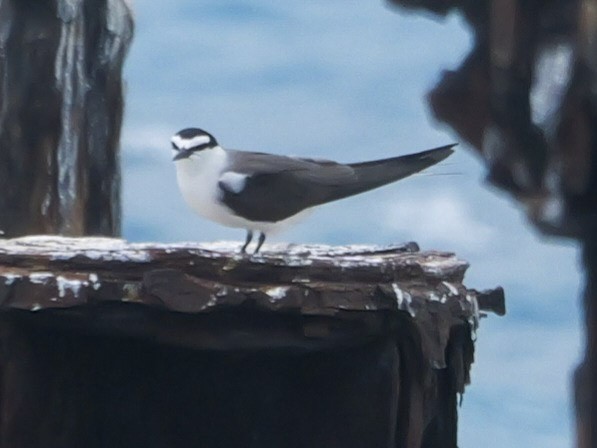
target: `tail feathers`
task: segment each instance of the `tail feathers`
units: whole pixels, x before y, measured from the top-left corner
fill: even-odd
[[[356,175],[356,179],[348,185],[344,185],[335,192],[333,200],[339,199],[380,187],[399,180],[421,171],[442,161],[448,157],[455,151],[452,148],[457,144],[451,144],[417,153],[380,160],[350,164],[348,165],[355,170]]]

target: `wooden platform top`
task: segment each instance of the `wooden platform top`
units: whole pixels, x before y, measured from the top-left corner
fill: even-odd
[[[240,242],[188,243],[128,243],[123,239],[90,237],[82,238],[72,238],[57,236],[30,236],[14,239],[0,240],[0,263],[14,266],[47,267],[84,265],[88,266],[99,265],[133,270],[173,263],[193,270],[193,265],[206,264],[215,269],[232,270],[246,273],[266,267],[276,267],[289,268],[294,271],[308,272],[314,276],[337,280],[337,276],[348,271],[358,279],[366,272],[368,277],[385,279],[386,268],[391,267],[392,275],[450,279],[461,281],[468,266],[467,262],[457,259],[453,253],[433,251],[420,252],[417,244],[412,242],[399,245],[381,246],[361,245],[339,246],[282,244],[266,245],[261,253],[254,255],[239,254]]]
[[[448,329],[455,323],[469,322],[474,332],[482,310],[504,314],[504,297],[501,288],[481,292],[467,288],[462,283],[468,264],[451,253],[434,251],[420,251],[416,243],[388,246],[265,245],[263,253],[253,256],[239,254],[238,242],[160,244],[156,243],[132,244],[120,239],[104,238],[70,238],[55,236],[32,236],[0,241],[0,311],[23,310],[36,313],[54,310],[54,314],[85,316],[86,325],[97,325],[107,304],[136,304],[145,310],[213,316],[223,311],[260,312],[308,317],[367,320],[367,316],[407,313],[417,325],[427,326],[444,320]],[[110,326],[126,330],[134,313],[129,306],[127,314],[117,313],[121,322],[111,317]],[[443,357],[439,343],[436,359],[441,365]]]

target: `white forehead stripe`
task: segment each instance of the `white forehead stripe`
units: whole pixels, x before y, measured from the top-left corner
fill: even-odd
[[[224,185],[226,189],[235,193],[240,193],[244,189],[248,175],[230,171],[223,173],[219,180]]]
[[[210,142],[210,137],[206,135],[199,135],[189,139],[182,138],[181,136],[177,134],[172,137],[171,141],[178,149],[183,150],[189,149],[200,145],[205,144]]]

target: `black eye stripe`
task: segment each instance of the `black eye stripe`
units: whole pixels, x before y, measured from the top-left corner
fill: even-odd
[[[217,146],[217,140],[209,133],[198,128],[187,128],[182,130],[175,134],[175,136],[179,143],[183,144],[184,141],[188,141],[198,137],[205,137],[207,140],[206,146],[198,145],[199,148],[202,149],[209,146]],[[182,150],[181,146],[174,149]]]
[[[171,142],[172,148],[172,149],[179,150],[179,149],[174,142]]]
[[[215,147],[210,143],[206,143],[204,144],[198,145],[187,149],[183,149],[175,148],[177,149],[192,152],[196,152],[201,151],[205,149],[211,148]]]

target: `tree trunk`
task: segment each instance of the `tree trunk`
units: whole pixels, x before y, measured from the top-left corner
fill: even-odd
[[[7,236],[52,233],[71,235],[117,235],[120,231],[120,177],[118,157],[118,145],[123,109],[121,69],[132,34],[131,12],[124,0],[66,1],[0,0],[0,192],[0,229]]]

